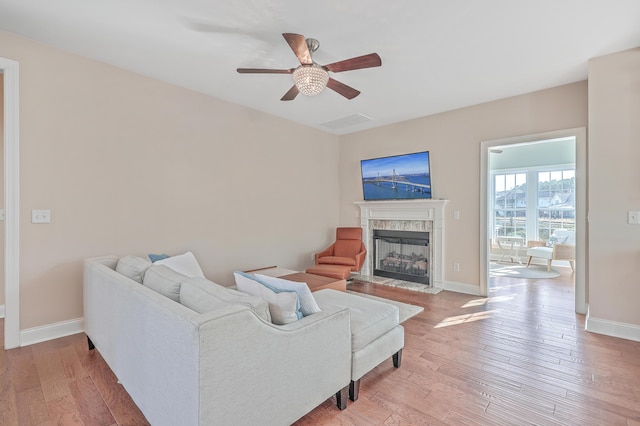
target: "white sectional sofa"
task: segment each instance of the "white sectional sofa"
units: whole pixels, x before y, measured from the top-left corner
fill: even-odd
[[[159,265],[153,266],[137,281],[116,271],[118,258],[111,256],[86,260],[84,270],[84,294],[85,328],[90,347],[94,345],[131,397],[152,425],[286,425],[292,423],[335,394],[341,409],[346,406],[346,394],[351,378],[352,342],[349,311],[343,307],[323,307],[322,311],[285,325],[275,325],[270,322],[268,306],[260,298],[222,287],[203,278],[188,278],[173,274]]]

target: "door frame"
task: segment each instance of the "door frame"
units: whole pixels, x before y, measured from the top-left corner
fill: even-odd
[[[4,280],[5,302],[5,320],[4,349],[10,349],[20,347],[20,319],[19,310],[20,306],[19,293],[20,289],[19,282],[19,141],[19,64],[15,61],[0,57],[0,68],[4,75],[4,148],[4,190],[5,228],[4,249],[5,273]]]
[[[587,287],[588,281],[586,263],[588,244],[586,224],[587,220],[587,140],[586,127],[576,128],[481,142],[480,211],[480,289],[481,295],[488,296],[489,270],[488,265],[489,257],[489,228],[490,207],[488,201],[490,188],[489,151],[494,147],[561,138],[574,137],[576,150],[575,160],[576,180],[576,256],[574,282],[575,286],[575,312],[586,315],[587,309]]]

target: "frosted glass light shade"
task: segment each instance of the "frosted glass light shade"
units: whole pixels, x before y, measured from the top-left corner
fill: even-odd
[[[314,96],[320,93],[326,86],[329,79],[329,73],[316,64],[309,66],[299,66],[293,73],[293,79],[296,86],[301,93],[308,96]]]

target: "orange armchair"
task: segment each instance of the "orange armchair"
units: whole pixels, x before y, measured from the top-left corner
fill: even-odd
[[[362,228],[358,227],[345,227],[336,229],[336,241],[330,246],[324,250],[315,254],[315,265],[326,264],[350,266],[352,272],[358,272],[362,268],[366,255],[366,249],[362,239]]]

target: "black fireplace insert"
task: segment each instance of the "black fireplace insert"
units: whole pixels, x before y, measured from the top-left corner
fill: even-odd
[[[430,285],[430,259],[429,232],[373,230],[373,256],[374,262],[373,275]]]

